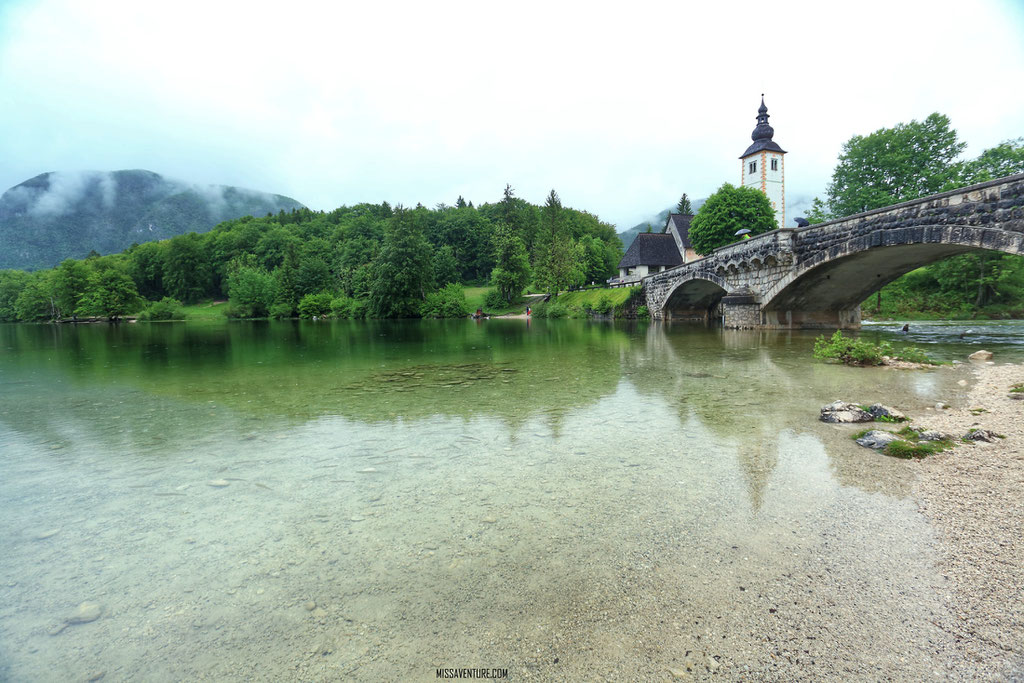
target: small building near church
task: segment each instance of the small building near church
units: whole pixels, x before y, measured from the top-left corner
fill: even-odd
[[[679,251],[682,256],[683,263],[687,263],[699,258],[692,246],[689,239],[689,230],[690,224],[694,216],[691,214],[670,213],[664,232],[672,235]]]
[[[638,281],[645,276],[682,264],[683,260],[675,239],[671,233],[639,233],[619,263],[619,280],[623,282]]]

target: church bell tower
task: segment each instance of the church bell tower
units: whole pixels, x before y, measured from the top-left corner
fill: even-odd
[[[753,142],[740,158],[741,162],[741,185],[756,188],[766,195],[774,209],[778,226],[783,228],[785,221],[784,158],[785,152],[773,139],[774,130],[768,123],[769,116],[762,96],[762,101],[758,111],[757,124],[751,135]]]

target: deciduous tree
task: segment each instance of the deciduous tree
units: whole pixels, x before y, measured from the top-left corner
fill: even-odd
[[[774,212],[768,199],[762,192],[750,187],[737,187],[726,183],[707,199],[691,222],[688,236],[697,254],[705,255],[717,248],[738,240],[734,233],[742,229],[749,229],[751,235],[763,234],[777,227]]]

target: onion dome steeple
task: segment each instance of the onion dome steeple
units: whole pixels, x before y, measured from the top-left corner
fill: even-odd
[[[757,124],[751,135],[753,143],[743,154],[740,158],[744,158],[750,155],[763,150],[768,150],[783,153],[785,153],[778,144],[773,141],[774,129],[769,125],[768,120],[769,117],[767,108],[764,102],[764,96],[762,93],[762,99],[761,104],[758,110]]]

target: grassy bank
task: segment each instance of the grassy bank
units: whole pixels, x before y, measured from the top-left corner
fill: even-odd
[[[581,318],[594,314],[622,317],[627,303],[636,288],[601,288],[565,293],[553,298],[548,302],[534,306],[534,314],[538,317],[547,317],[556,318],[560,317]]]

